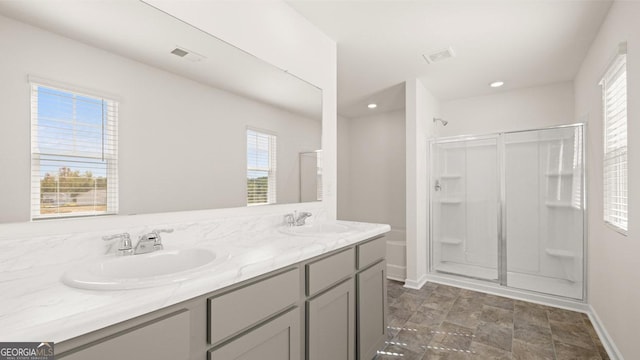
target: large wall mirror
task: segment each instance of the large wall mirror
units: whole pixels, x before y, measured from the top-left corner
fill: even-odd
[[[322,115],[321,90],[141,1],[48,1],[23,0],[0,2],[0,44],[2,48],[0,92],[3,102],[0,113],[0,166],[2,173],[0,187],[0,223],[18,222],[51,217],[93,215],[106,212],[107,205],[122,215],[244,206],[317,200],[321,197],[320,159]]]

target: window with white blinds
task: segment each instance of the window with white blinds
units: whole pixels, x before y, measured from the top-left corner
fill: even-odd
[[[37,219],[115,214],[118,210],[117,143],[117,123],[118,105],[115,101],[35,83],[31,83],[31,219]]]
[[[274,135],[251,129],[247,129],[247,205],[272,204],[276,202],[276,136]]]
[[[604,158],[603,171],[604,177],[603,181],[604,191],[604,221],[622,233],[626,233],[628,226],[628,178],[627,155],[627,85],[626,44],[621,44],[619,52],[615,59],[607,70],[601,82],[603,99],[604,139]]]

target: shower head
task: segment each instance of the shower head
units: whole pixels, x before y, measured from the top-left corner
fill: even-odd
[[[433,121],[434,123],[439,121],[440,122],[441,122],[443,126],[447,126],[448,123],[449,122],[440,118],[433,118]]]

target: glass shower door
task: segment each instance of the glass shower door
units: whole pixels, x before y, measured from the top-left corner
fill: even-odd
[[[507,255],[507,286],[577,299],[583,299],[584,177],[583,126],[567,127],[504,134],[505,227]]]
[[[432,238],[431,244],[432,270],[441,272],[494,281],[498,281],[498,236],[499,190],[498,141],[497,135],[488,137],[460,139],[432,142],[431,149],[432,158],[431,187],[432,220],[431,224]]]

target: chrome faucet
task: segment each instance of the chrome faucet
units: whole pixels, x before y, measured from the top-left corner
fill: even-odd
[[[133,254],[143,254],[164,249],[161,238],[160,233],[172,233],[174,229],[156,229],[149,233],[142,235],[139,239],[137,244],[134,249]]]
[[[129,233],[124,233],[106,236],[104,236],[102,240],[109,241],[116,239],[120,239],[120,243],[116,251],[116,255],[132,255],[143,254],[163,249],[163,246],[160,233],[169,233],[173,232],[173,229],[157,229],[140,237],[134,249]]]
[[[133,253],[132,243],[130,237],[129,233],[122,233],[118,234],[106,236],[102,236],[104,241],[109,241],[117,239],[121,239],[119,245],[116,251],[116,255],[132,255]],[[111,249],[110,247],[108,251]]]
[[[312,215],[312,213],[308,212],[302,212],[297,215],[297,216],[294,215],[294,217],[296,217],[295,223],[296,226],[300,226],[305,225],[306,218],[311,217]]]
[[[312,216],[312,213],[308,212],[303,212],[297,213],[299,212],[295,211],[292,213],[286,214],[284,217],[284,221],[287,226],[301,226],[305,225],[306,218]]]
[[[294,226],[295,220],[294,215],[293,213],[289,213],[284,216],[284,223],[288,226]]]

